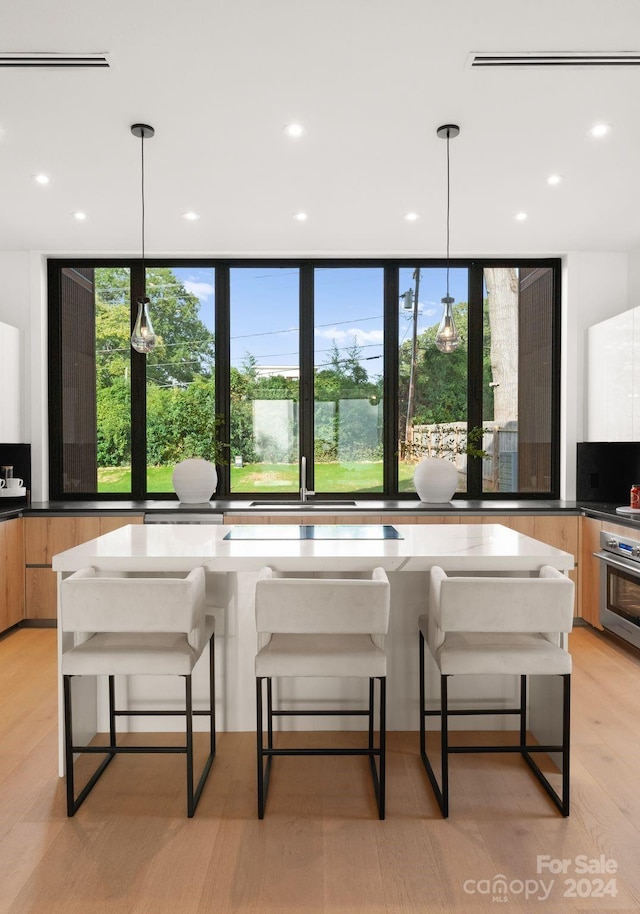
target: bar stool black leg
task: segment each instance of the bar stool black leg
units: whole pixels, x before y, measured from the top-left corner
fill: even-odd
[[[443,675],[441,678],[441,759],[442,771],[441,775],[442,785],[440,806],[443,818],[447,818],[449,811],[449,767],[448,762],[449,756],[448,733],[449,724],[448,721],[448,677]]]
[[[194,798],[194,781],[193,758],[193,713],[192,700],[191,677],[185,675],[186,737],[187,790],[187,809],[188,817],[193,817],[195,809]]]
[[[381,677],[379,681],[380,683],[380,731],[379,736],[380,754],[379,769],[380,767],[379,780],[379,818],[384,821],[386,813],[385,803],[386,805],[386,677]]]

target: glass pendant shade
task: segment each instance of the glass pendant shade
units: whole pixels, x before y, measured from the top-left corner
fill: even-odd
[[[131,338],[131,346],[138,352],[145,354],[149,353],[155,348],[156,342],[156,337],[149,314],[148,307],[150,301],[147,296],[139,300],[137,317]]]
[[[455,325],[453,314],[453,309],[454,297],[447,296],[442,299],[442,303],[444,307],[441,321],[439,325],[435,340],[436,346],[441,352],[449,353],[457,349],[460,344],[460,338]]]

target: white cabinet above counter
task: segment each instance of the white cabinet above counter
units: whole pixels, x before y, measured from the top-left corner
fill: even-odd
[[[636,307],[588,328],[588,345],[587,440],[592,442],[619,441],[640,441],[640,307]]]
[[[22,411],[22,385],[21,381],[22,363],[22,335],[19,329],[0,321],[0,389],[2,393],[0,400],[0,442],[21,442],[23,438]]]

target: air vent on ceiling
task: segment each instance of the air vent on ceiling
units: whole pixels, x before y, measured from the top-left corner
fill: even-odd
[[[504,52],[491,53],[485,52],[473,52],[468,56],[467,65],[471,68],[498,68],[565,67],[631,67],[640,66],[640,52],[593,52],[589,53],[577,52],[508,53]]]
[[[0,52],[0,67],[26,68],[65,69],[109,68],[110,64],[107,54],[97,53],[82,54],[78,53],[46,53],[24,52]]]

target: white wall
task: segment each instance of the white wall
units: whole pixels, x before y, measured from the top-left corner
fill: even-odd
[[[640,250],[631,254],[570,252],[563,259],[563,289],[562,418],[562,463],[561,496],[568,499],[575,498],[575,443],[586,439],[586,331],[589,326],[640,303]],[[32,489],[34,502],[48,498],[47,397],[46,356],[47,352],[46,291],[46,259],[37,252],[0,253],[0,320],[21,328],[25,342],[23,407],[25,419],[22,427],[30,431],[28,438],[32,445]]]

